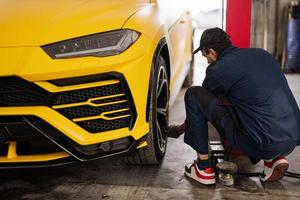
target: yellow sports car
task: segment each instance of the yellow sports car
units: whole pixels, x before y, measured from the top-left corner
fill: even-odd
[[[190,66],[192,59],[192,25],[189,12],[183,11],[176,3],[184,3],[183,0],[170,1],[166,0],[53,0],[49,1],[31,0],[22,1],[12,0],[1,0],[0,5],[0,127],[0,168],[32,167],[63,164],[77,160],[84,161],[119,154],[126,154],[129,163],[144,164],[159,164],[163,158],[167,147],[166,129],[168,122],[168,110],[185,80],[189,85],[192,72]]]

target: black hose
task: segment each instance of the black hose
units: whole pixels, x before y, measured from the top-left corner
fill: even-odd
[[[248,177],[258,177],[262,174],[261,173],[255,172],[250,173],[244,172],[238,172],[234,174]],[[291,171],[286,171],[284,175],[284,176],[293,178],[298,179],[300,179],[300,175],[299,173],[289,172]],[[233,149],[229,147],[227,150],[225,155],[230,155],[230,154],[232,150]]]
[[[285,177],[295,178],[296,179],[300,179],[300,176],[296,176],[288,174],[284,174]]]
[[[288,171],[286,171],[286,173],[291,175],[300,176],[300,174],[295,173]]]
[[[236,175],[237,175],[249,177],[258,177],[262,174],[261,173],[253,172],[255,173],[240,172],[236,173]],[[287,177],[298,179],[300,179],[300,174],[294,173],[288,171],[286,172],[285,172],[284,176]]]
[[[249,177],[260,177],[258,176],[262,173],[256,173],[252,172],[254,173],[244,172],[239,172],[235,174],[237,175]]]
[[[295,178],[300,179],[300,174],[299,173],[289,172],[291,171],[286,171],[284,175],[285,176]]]

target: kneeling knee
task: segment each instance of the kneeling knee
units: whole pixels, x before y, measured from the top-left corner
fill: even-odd
[[[211,92],[208,91],[208,90],[201,86],[193,86],[189,88],[188,88],[185,94],[185,101],[188,97],[192,96],[195,96],[204,95]]]
[[[199,86],[193,86],[189,88],[188,88],[186,92],[185,93],[185,98],[184,96],[185,102],[189,97],[194,96],[198,93],[198,91],[203,89],[203,87]]]

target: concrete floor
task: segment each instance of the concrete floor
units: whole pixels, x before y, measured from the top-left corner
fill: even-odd
[[[62,199],[66,200],[81,199],[120,199],[124,200],[155,199],[176,199],[180,200],[185,199],[241,199],[245,198],[249,199],[300,199],[300,180],[285,177],[280,182],[261,184],[258,178],[254,178],[238,177],[238,183],[236,187],[230,188],[225,187],[219,184],[215,186],[203,186],[191,181],[184,177],[183,172],[185,164],[191,161],[195,158],[195,154],[192,149],[183,143],[183,136],[177,140],[173,139],[169,139],[168,147],[166,155],[162,165],[155,167],[149,167],[127,166],[120,162],[119,158],[111,158],[85,163],[76,163],[69,165],[51,168],[39,169],[12,170],[0,171],[0,199]],[[170,111],[170,120],[172,124],[177,123],[181,123],[185,117],[185,112],[183,104],[183,97],[185,90],[182,90]],[[262,168],[262,162],[255,166],[249,164],[248,160],[243,157],[236,158],[241,172],[259,172]],[[300,148],[298,148],[289,156],[290,164],[290,170],[296,172],[300,172]],[[287,76],[299,104],[300,98],[300,75],[289,75]],[[210,127],[210,134],[216,131]]]
[[[273,183],[261,184],[258,178],[237,177],[237,186],[230,188],[218,184],[214,186],[204,186],[189,180],[183,174],[185,164],[191,161],[195,158],[195,152],[189,147],[183,143],[182,135],[178,140],[173,139],[169,139],[168,147],[166,155],[162,165],[150,167],[128,166],[122,163],[118,157],[104,159],[87,163],[76,163],[64,166],[40,169],[10,170],[0,171],[0,199],[51,199],[55,200],[104,199],[110,200],[114,199],[130,200],[151,199],[155,200],[164,199],[180,200],[187,199],[265,199],[279,200],[284,199],[300,199],[300,180],[286,177],[281,181]],[[170,124],[182,123],[185,118],[185,112],[183,104],[183,98],[185,90],[182,90],[170,111]],[[262,163],[255,165],[251,165],[245,157],[237,157],[236,160],[239,165],[239,172],[260,172],[262,169]],[[196,59],[195,80],[195,85],[200,85],[204,77],[205,63],[199,54]],[[300,75],[287,75],[291,87],[300,106]],[[287,158],[290,160],[290,170],[299,173],[300,169],[300,148],[296,148],[292,154]],[[210,134],[215,134],[215,130],[210,126]]]
[[[125,165],[117,158],[109,158],[87,163],[76,163],[69,165],[57,167],[40,169],[10,170],[0,171],[0,199],[62,199],[66,200],[85,199],[118,199],[127,200],[152,199],[156,200],[161,199],[170,199],[174,200],[191,199],[271,199],[275,200],[284,199],[300,199],[300,180],[285,177],[281,181],[273,183],[261,184],[258,178],[237,177],[237,186],[230,188],[218,184],[214,186],[203,186],[186,178],[183,174],[185,164],[191,161],[195,158],[195,154],[192,149],[183,143],[182,135],[178,140],[173,139],[169,139],[168,147],[166,155],[162,165],[150,167],[129,166]],[[179,123],[183,121],[185,117],[185,113],[183,105],[183,97],[185,90],[182,90],[170,112],[171,123]],[[250,164],[246,158],[242,157],[238,157],[235,159],[238,163],[240,172],[259,172],[262,168],[262,162],[255,166]],[[298,148],[289,156],[290,164],[290,170],[296,172],[300,172],[300,148]],[[298,99],[300,94],[299,87],[300,75],[289,75],[288,79]],[[210,134],[216,131],[210,127]]]

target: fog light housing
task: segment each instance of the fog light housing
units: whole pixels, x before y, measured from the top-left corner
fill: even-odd
[[[112,145],[111,142],[103,142],[105,143],[100,143],[98,147],[100,151],[104,152],[108,152],[112,149]]]
[[[77,150],[85,155],[90,157],[97,156],[101,156],[106,155],[111,153],[111,154],[123,151],[127,149],[132,143],[132,139],[129,137],[125,137],[127,138],[123,138],[105,142],[96,144],[81,146],[76,147],[76,151]]]

